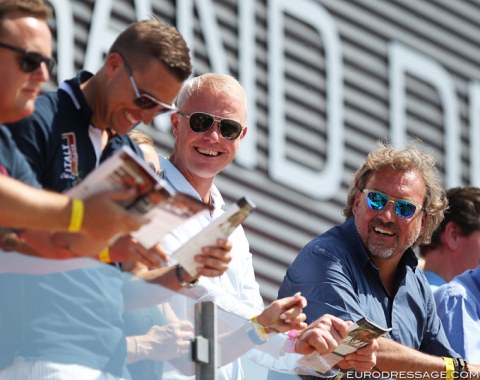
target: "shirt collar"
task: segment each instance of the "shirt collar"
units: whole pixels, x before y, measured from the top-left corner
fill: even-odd
[[[201,198],[197,191],[196,191],[183,175],[173,164],[171,161],[164,157],[160,156],[160,163],[161,169],[164,174],[164,178],[176,191],[188,194],[200,200]],[[211,195],[213,203],[214,210],[220,209],[224,207],[225,203],[217,187],[213,184],[211,188]]]
[[[353,238],[349,240],[348,244],[352,247],[352,249],[359,252],[359,259],[361,264],[365,266],[368,262],[369,264],[376,268],[374,264],[371,260],[367,250],[361,239],[357,229],[355,223],[354,217],[349,217],[345,223],[345,225],[349,232],[349,234]],[[400,265],[410,266],[414,272],[418,264],[418,260],[416,254],[412,248],[408,248],[404,253],[400,262]]]
[[[93,115],[93,111],[87,102],[85,97],[80,87],[81,84],[85,82],[93,76],[93,74],[84,70],[79,72],[77,76],[63,82],[59,85],[59,89],[65,91],[70,97],[75,106],[77,110],[82,110],[82,115],[87,119],[89,123]]]

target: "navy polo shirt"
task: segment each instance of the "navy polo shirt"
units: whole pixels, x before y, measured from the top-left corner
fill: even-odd
[[[40,187],[39,183],[37,182],[36,177],[23,154],[19,150],[17,146],[13,140],[9,131],[5,126],[0,126],[0,175],[6,175],[36,187]]]

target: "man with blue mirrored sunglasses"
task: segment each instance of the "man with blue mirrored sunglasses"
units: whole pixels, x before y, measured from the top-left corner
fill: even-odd
[[[428,243],[433,232],[442,220],[448,203],[432,156],[414,147],[397,149],[380,142],[378,147],[369,154],[365,162],[357,171],[350,186],[344,215],[348,218],[344,223],[322,234],[306,245],[289,268],[279,291],[279,298],[300,291],[307,299],[308,305],[305,311],[308,323],[326,312],[345,320],[357,320],[365,316],[384,328],[393,328],[385,338],[380,338],[376,369],[380,372],[379,377],[383,377],[390,371],[402,372],[406,375],[413,369],[434,376],[449,370],[465,374],[467,370],[479,371],[480,367],[457,360],[459,356],[450,346],[437,313],[432,293],[423,273],[417,266],[418,262],[413,247]]]

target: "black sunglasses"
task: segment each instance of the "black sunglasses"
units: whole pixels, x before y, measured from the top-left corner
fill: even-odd
[[[1,47],[17,52],[21,54],[20,61],[20,67],[23,72],[28,73],[34,72],[36,70],[40,67],[42,63],[45,63],[47,68],[50,73],[52,73],[56,63],[54,59],[50,57],[46,57],[39,53],[31,51],[2,42],[0,42],[0,47]]]
[[[143,109],[152,109],[156,107],[161,107],[158,112],[158,114],[170,111],[177,109],[176,108],[175,104],[171,104],[165,103],[157,99],[151,95],[146,93],[140,92],[139,88],[133,76],[133,73],[128,63],[122,54],[117,51],[113,51],[120,56],[123,62],[133,88],[136,96],[137,97],[133,99],[133,103],[137,106]]]
[[[204,133],[210,129],[216,120],[219,124],[219,130],[222,137],[227,140],[234,140],[238,138],[242,132],[243,128],[241,124],[237,121],[232,119],[226,119],[217,118],[210,114],[202,112],[196,112],[189,114],[179,111],[177,112],[189,120],[189,125],[191,130],[196,133]]]
[[[389,196],[381,192],[373,190],[367,189],[363,189],[362,192],[366,194],[366,200],[367,206],[371,209],[376,211],[380,211],[384,209],[389,202],[394,203],[395,213],[400,217],[404,219],[409,219],[413,217],[418,211],[422,210],[422,206],[414,202],[401,199],[397,199]]]

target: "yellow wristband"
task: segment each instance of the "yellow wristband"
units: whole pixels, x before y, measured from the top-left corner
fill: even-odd
[[[79,199],[73,199],[72,202],[72,208],[69,228],[68,229],[69,232],[76,232],[80,231],[82,225],[84,214],[84,205],[83,200]]]
[[[443,361],[444,359],[445,364],[446,380],[453,380],[454,378],[453,376],[455,371],[455,367],[454,363],[453,358],[447,357],[442,357]]]
[[[255,327],[258,332],[262,335],[268,336],[268,333],[265,327],[259,323],[258,319],[256,316],[250,319],[250,321],[256,325]]]
[[[100,261],[106,263],[111,263],[111,260],[109,251],[109,247],[107,247],[101,251],[98,255],[99,262]]]

